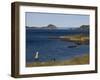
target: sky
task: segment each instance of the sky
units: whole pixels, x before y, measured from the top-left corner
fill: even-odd
[[[80,27],[82,25],[89,25],[89,15],[85,15],[73,14],[66,14],[52,13],[40,13],[36,12],[38,13],[34,12],[26,12],[25,15],[25,25],[30,27],[34,26],[35,27],[41,27],[46,26],[50,24],[52,24],[58,27]]]

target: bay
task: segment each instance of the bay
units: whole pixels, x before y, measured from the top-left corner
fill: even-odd
[[[85,54],[89,54],[89,45],[84,44],[82,45],[78,45],[78,46],[74,48],[70,48],[67,46],[72,46],[77,45],[73,42],[64,41],[59,39],[53,39],[49,37],[54,37],[65,36],[74,35],[81,34],[88,35],[89,33],[88,31],[80,30],[75,30],[59,29],[50,30],[48,29],[26,29],[26,62],[30,63],[35,61],[34,55],[35,56],[37,51],[38,53],[39,51],[39,61],[43,62],[48,61],[55,60],[53,59],[58,60],[66,60],[72,58],[76,56],[84,55]]]

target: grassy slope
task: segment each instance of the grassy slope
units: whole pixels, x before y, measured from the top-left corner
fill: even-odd
[[[89,55],[87,53],[86,55],[80,56],[75,57],[69,60],[59,61],[54,61],[42,62],[38,62],[28,63],[27,62],[26,67],[30,67],[41,66],[52,66],[56,65],[54,66],[67,65],[74,65],[85,64],[89,64]]]

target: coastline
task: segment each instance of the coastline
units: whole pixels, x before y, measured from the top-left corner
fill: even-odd
[[[48,66],[55,66],[68,65],[76,65],[89,64],[89,54],[85,54],[81,56],[76,56],[68,60],[58,61],[54,61],[42,62],[38,62],[40,61],[30,63],[26,63],[26,67],[35,67]]]
[[[51,39],[59,39],[65,41],[73,42],[80,45],[81,44],[89,44],[89,36],[78,34],[76,35],[64,36],[55,37],[51,37]]]

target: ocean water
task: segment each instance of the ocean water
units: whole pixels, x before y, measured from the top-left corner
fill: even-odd
[[[61,29],[57,30],[58,29],[53,30],[41,29],[27,29],[26,27],[26,62],[31,63],[29,62],[34,62],[35,60],[35,58],[34,58],[36,54],[36,52],[39,52],[39,58],[38,60],[42,62],[46,61],[57,60],[66,60],[72,58],[76,56],[84,55],[85,54],[89,54],[89,45],[85,44],[79,45],[78,46],[73,48],[69,48],[68,46],[72,46],[77,45],[73,42],[63,41],[64,40],[56,39],[52,39],[48,37],[56,37],[68,35],[82,34],[87,35],[89,34],[89,31],[77,30],[65,30]]]

